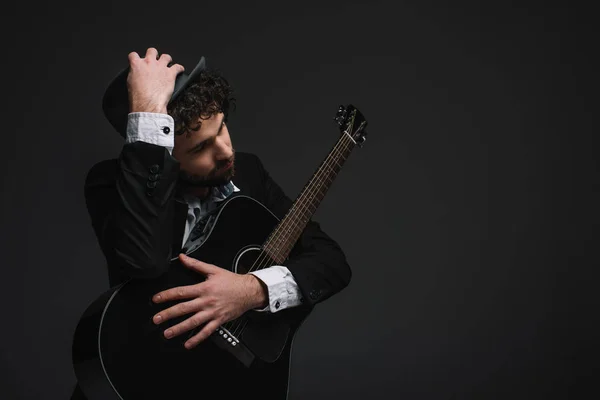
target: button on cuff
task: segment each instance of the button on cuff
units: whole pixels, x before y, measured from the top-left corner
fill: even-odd
[[[170,133],[174,131],[174,121],[171,115],[159,113],[135,112],[137,113],[129,113],[128,118],[126,143],[131,143],[137,141],[141,141],[165,147],[171,153],[174,146],[174,135]]]

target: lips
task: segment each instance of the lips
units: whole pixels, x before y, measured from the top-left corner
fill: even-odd
[[[227,170],[233,165],[233,161],[229,161],[225,166],[220,169],[223,171]]]

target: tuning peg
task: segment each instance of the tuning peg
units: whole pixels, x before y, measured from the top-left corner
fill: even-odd
[[[333,119],[338,123],[338,125],[342,126],[346,118],[347,109],[342,105],[340,105],[337,112],[336,111],[336,115]]]
[[[368,133],[366,127],[367,129],[367,121],[365,120],[366,121],[362,121],[358,129],[359,135],[356,141],[359,147],[362,147],[367,138]]]
[[[356,142],[359,147],[362,147],[367,138],[366,136],[366,132],[365,132],[358,138]]]

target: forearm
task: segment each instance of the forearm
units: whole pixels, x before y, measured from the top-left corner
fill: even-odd
[[[149,278],[158,276],[167,270],[171,256],[171,241],[174,206],[174,191],[179,171],[179,163],[171,155],[173,139],[172,119],[165,115],[145,115],[141,114],[130,114],[126,142],[119,156],[112,186],[106,183],[105,171],[91,170],[86,180],[85,193],[89,213],[101,247],[111,268],[118,268],[120,275],[136,278]],[[167,126],[171,134],[170,142],[162,131]]]
[[[263,310],[268,307],[269,299],[268,288],[266,284],[259,278],[252,274],[248,274],[248,299],[249,309],[254,310]]]

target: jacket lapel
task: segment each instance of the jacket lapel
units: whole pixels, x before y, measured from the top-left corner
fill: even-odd
[[[176,257],[182,249],[182,242],[185,228],[188,206],[184,201],[175,198],[174,222],[173,229],[173,233],[172,250],[171,257]]]

